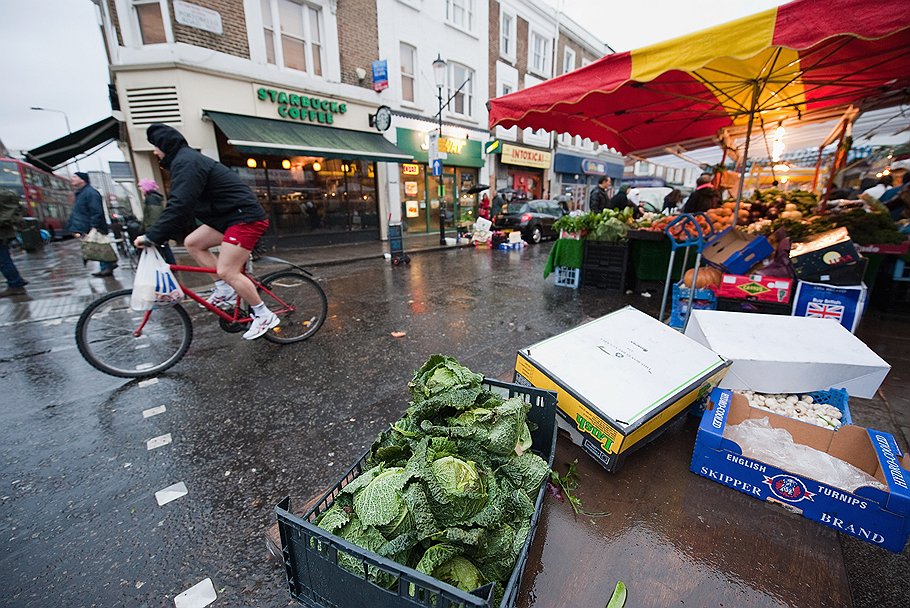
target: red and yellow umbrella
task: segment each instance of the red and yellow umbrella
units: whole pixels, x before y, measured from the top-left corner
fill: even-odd
[[[863,0],[800,0],[738,20],[637,50],[610,55],[577,70],[532,87],[489,101],[490,126],[542,129],[587,137],[625,153],[649,154],[674,143],[696,147],[714,144],[720,131],[741,128],[751,129],[753,118],[770,125],[789,118],[818,116],[853,104],[865,109],[895,105],[910,98],[910,25],[900,3]]]

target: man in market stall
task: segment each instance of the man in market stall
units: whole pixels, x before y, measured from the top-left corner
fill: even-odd
[[[692,213],[705,212],[718,206],[720,196],[713,187],[712,182],[713,176],[708,173],[703,173],[696,179],[696,189],[689,197],[683,208],[684,213]]]
[[[611,186],[612,182],[611,177],[603,176],[592,190],[589,196],[589,211],[598,213],[609,206],[610,199],[607,194],[607,189]]]

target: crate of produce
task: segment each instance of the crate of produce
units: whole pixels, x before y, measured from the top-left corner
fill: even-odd
[[[613,290],[624,290],[628,281],[629,253],[628,243],[614,243],[586,240],[585,245],[581,279],[581,285]]]
[[[767,410],[784,416],[797,417],[800,413],[805,417],[804,421],[827,428],[837,428],[842,425],[852,424],[852,419],[849,408],[849,396],[846,390],[837,388],[792,394],[785,393],[781,394],[756,393],[749,391],[737,391],[747,399],[751,407]],[[829,411],[818,411],[819,417],[806,402],[829,405],[837,409],[840,414],[839,418]],[[788,406],[799,411],[789,413],[785,411]],[[700,404],[703,410],[707,399]],[[791,404],[785,401],[791,397]]]
[[[340,500],[346,487],[357,482],[361,475],[369,473],[372,448],[313,506],[300,517],[292,513],[289,499],[285,499],[276,508],[284,562],[291,596],[301,604],[314,608],[389,608],[422,606],[478,608],[509,608],[515,605],[529,550],[541,511],[549,469],[553,464],[556,436],[556,394],[550,391],[483,378],[482,387],[506,399],[518,397],[530,405],[527,417],[531,452],[541,457],[547,468],[537,490],[499,494],[513,496],[519,492],[528,500],[526,508],[533,506],[533,514],[523,530],[514,530],[504,524],[497,528],[515,531],[512,547],[518,551],[513,568],[501,575],[507,582],[499,589],[495,583],[486,583],[467,591],[346,540],[317,525],[316,521]],[[512,468],[509,475],[520,475],[521,468]],[[483,510],[475,517],[490,516],[491,511]],[[448,528],[452,536],[460,533],[454,528]],[[445,569],[449,561],[435,567]],[[384,445],[378,442],[373,447]]]
[[[580,283],[581,269],[558,266],[555,269],[555,285],[558,286],[572,288],[578,288]]]
[[[683,328],[685,324],[689,304],[690,290],[691,289],[679,284],[673,284],[671,312],[669,323],[671,327],[679,329]],[[713,290],[703,288],[701,289],[696,289],[692,303],[692,310],[717,310],[717,298]]]

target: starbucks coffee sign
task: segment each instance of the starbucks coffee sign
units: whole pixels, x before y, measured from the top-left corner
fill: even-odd
[[[261,87],[255,91],[259,100],[274,104],[277,114],[282,118],[327,125],[333,124],[336,115],[343,115],[348,111],[345,103],[298,93]]]

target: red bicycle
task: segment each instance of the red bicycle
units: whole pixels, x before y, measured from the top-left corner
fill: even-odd
[[[79,351],[89,364],[103,372],[117,377],[140,378],[159,374],[179,362],[189,349],[193,331],[190,315],[180,303],[143,312],[133,311],[130,306],[131,288],[108,293],[90,304],[81,315],[76,327],[76,340]],[[327,298],[323,289],[307,270],[275,258],[290,267],[257,278],[246,274],[256,287],[261,298],[280,319],[280,324],[262,336],[268,341],[281,344],[300,342],[313,336],[323,324],[327,315]],[[218,317],[220,327],[229,334],[245,331],[252,318],[249,311],[239,297],[230,309],[224,310],[212,305],[189,288],[181,283],[185,295]],[[192,266],[170,265],[171,270],[180,272],[214,274],[216,269]]]

